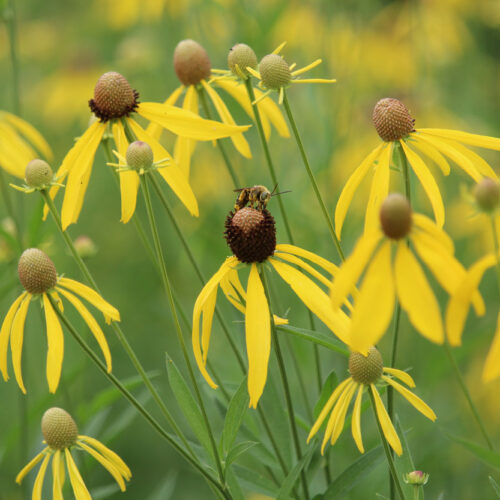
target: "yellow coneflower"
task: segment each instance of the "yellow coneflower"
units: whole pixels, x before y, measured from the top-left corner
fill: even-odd
[[[118,455],[94,438],[83,435],[79,435],[77,426],[71,415],[61,408],[54,407],[47,410],[42,417],[41,425],[44,442],[47,446],[30,461],[19,473],[16,478],[16,482],[20,484],[26,475],[41,461],[41,465],[33,485],[32,500],[41,500],[44,480],[49,463],[52,458],[52,500],[63,500],[63,489],[67,470],[69,478],[76,500],[91,500],[91,496],[82,478],[71,453],[78,451],[84,451],[88,453],[95,459],[108,471],[118,484],[121,491],[126,491],[125,481],[129,481],[132,475],[130,469]]]
[[[61,216],[63,229],[78,220],[91,173],[95,154],[109,123],[111,123],[114,137],[120,136],[130,142],[126,135],[126,131],[141,141],[147,142],[153,150],[156,160],[171,159],[169,153],[130,116],[135,113],[169,130],[175,134],[199,140],[213,140],[247,130],[249,127],[238,127],[203,119],[196,115],[185,110],[168,105],[150,102],[138,103],[139,94],[120,73],[108,72],[100,77],[94,89],[94,98],[89,101],[90,108],[98,120],[94,121],[78,140],[65,157],[56,175],[59,180],[67,178]],[[192,215],[198,215],[198,206],[190,185],[179,171],[175,162],[171,161],[169,168],[160,170],[160,173]],[[59,188],[55,185],[50,191],[50,196],[54,198]]]
[[[500,139],[453,130],[428,128],[414,129],[414,120],[402,102],[392,98],[384,98],[377,103],[373,112],[373,122],[378,133],[384,143],[376,147],[353,172],[342,191],[337,204],[335,214],[335,223],[336,233],[340,237],[344,221],[355,192],[362,180],[373,171],[370,193],[366,211],[365,230],[369,230],[376,226],[378,211],[381,203],[389,192],[391,163],[394,149],[398,145],[422,186],[431,204],[437,224],[442,227],[445,219],[444,206],[438,186],[421,154],[437,165],[444,175],[450,174],[449,160],[453,161],[468,175],[477,182],[485,177],[497,178],[496,174],[487,162],[463,144],[496,150],[500,150]]]
[[[453,243],[446,233],[427,217],[414,213],[405,197],[399,194],[391,194],[383,201],[380,211],[380,226],[374,230],[365,233],[357,243],[352,254],[342,265],[332,284],[331,297],[334,310],[339,308],[356,284],[365,269],[364,277],[354,304],[351,327],[350,348],[366,355],[370,346],[376,344],[384,334],[392,318],[396,296],[416,330],[433,342],[440,343],[444,342],[444,329],[439,305],[420,264],[407,243],[407,238],[411,241],[412,247],[438,282],[450,295],[454,293],[466,273],[463,267],[454,257]],[[476,310],[480,312],[484,310],[484,304],[477,290],[472,297]],[[397,250],[393,259],[393,249]]]
[[[20,281],[25,290],[14,302],[7,313],[0,330],[0,367],[4,380],[8,380],[7,355],[10,342],[13,368],[16,380],[23,393],[26,393],[22,375],[21,363],[25,321],[30,303],[34,300],[41,299],[45,314],[48,348],[46,374],[50,392],[55,393],[59,383],[62,367],[64,352],[64,338],[62,328],[56,312],[52,306],[51,299],[56,303],[62,313],[63,306],[60,296],[66,298],[76,309],[87,325],[97,341],[105,359],[108,371],[111,371],[111,356],[106,339],[99,325],[93,316],[75,294],[83,298],[103,313],[107,323],[114,321],[120,321],[120,315],[117,309],[104,300],[98,293],[86,286],[76,281],[57,275],[56,269],[50,258],[39,249],[32,248],[24,251],[19,260],[18,271]]]
[[[351,424],[353,438],[360,452],[364,453],[361,430],[361,409],[363,394],[366,390],[370,391],[375,405],[376,415],[386,439],[398,456],[403,452],[401,443],[376,387],[376,383],[384,383],[391,386],[422,414],[434,422],[437,417],[432,409],[423,401],[412,392],[395,380],[397,378],[409,387],[416,387],[412,377],[405,372],[394,368],[384,367],[382,357],[379,351],[373,346],[367,350],[366,356],[358,352],[351,352],[349,359],[349,371],[351,376],[338,385],[322,409],[308,436],[308,441],[316,434],[329,414],[321,449],[322,454],[329,439],[333,446],[338,439],[344,427],[345,419],[351,402],[356,393]]]
[[[23,178],[26,164],[32,160],[38,157],[40,153],[48,160],[51,160],[53,156],[51,149],[43,137],[32,125],[13,114],[4,111],[0,111],[0,167],[9,173],[19,178]]]
[[[328,295],[304,273],[308,273],[325,286],[329,286],[329,279],[302,259],[305,259],[319,266],[322,270],[330,275],[336,274],[338,268],[327,260],[313,253],[295,246],[286,244],[276,244],[275,227],[274,219],[268,210],[245,207],[227,215],[225,237],[233,253],[210,279],[199,294],[194,307],[192,339],[195,358],[203,375],[211,387],[217,387],[208,373],[206,366],[213,317],[219,284],[231,303],[245,314],[245,325],[248,362],[248,389],[250,397],[250,406],[256,407],[266,382],[271,343],[271,328],[269,308],[257,263],[268,263],[292,289],[302,302],[344,342],[348,344],[349,317],[341,310],[333,311],[330,305]],[[250,265],[250,272],[245,293],[238,277],[238,268]],[[200,344],[200,319],[202,315],[201,342]],[[283,321],[276,317],[277,322]]]

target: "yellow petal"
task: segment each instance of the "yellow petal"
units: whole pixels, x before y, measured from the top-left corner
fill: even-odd
[[[387,146],[383,145],[380,145],[370,153],[353,172],[343,188],[336,206],[335,213],[335,227],[336,233],[340,240],[344,221],[355,192],[361,182],[368,173],[374,163],[378,158],[382,151]]]
[[[392,156],[393,144],[391,141],[381,153],[378,159],[378,163],[375,167],[375,171],[373,177],[366,211],[364,231],[366,232],[370,232],[380,227],[379,216],[380,207],[384,199],[388,196],[390,180],[390,164]]]
[[[340,408],[331,434],[330,442],[332,446],[336,443],[344,427],[345,419],[349,406],[355,391],[356,391],[358,384],[354,383],[344,393],[344,400],[339,404]]]
[[[293,245],[289,244],[276,244],[276,250],[280,252],[284,252],[292,254],[301,257],[305,258],[318,265],[333,276],[335,276],[339,270],[338,266],[337,266],[326,259],[321,257],[314,253]]]
[[[22,377],[21,361],[25,321],[29,305],[32,297],[30,294],[26,294],[18,309],[13,321],[10,340],[11,346],[12,362],[16,380],[23,393],[26,393]]]
[[[22,481],[27,474],[43,459],[48,448],[45,448],[44,450],[36,455],[18,474],[15,479],[16,483],[21,484]]]
[[[164,167],[157,170],[180,200],[193,216],[198,216],[199,212],[196,198],[185,176],[171,158],[169,154],[160,143],[146,133],[135,121],[128,119],[128,122],[138,139],[147,143],[151,146],[156,161],[162,159],[169,158],[170,162]]]
[[[193,139],[178,136],[176,140],[174,151],[175,160],[180,169],[186,177],[188,179],[189,179],[191,159],[196,143]],[[194,113],[198,113],[198,95],[195,86],[189,86],[186,93],[183,103],[183,108]]]
[[[435,148],[431,145],[419,140],[419,134],[412,134],[412,141],[410,144],[417,148],[435,163],[440,169],[445,176],[449,175],[450,171],[450,166],[445,157]]]
[[[268,259],[281,277],[289,285],[299,298],[325,325],[329,327],[336,336],[344,343],[349,344],[349,319],[342,310],[333,311],[328,295],[324,292],[310,279],[301,272],[290,266],[273,258]]]
[[[66,459],[66,463],[69,475],[70,480],[76,500],[92,500],[91,496],[87,489],[79,472],[68,448],[66,447],[64,451]]]
[[[384,373],[388,373],[404,382],[404,383],[410,387],[415,387],[415,383],[412,377],[407,373],[401,370],[393,368],[388,367],[384,367],[383,370]]]
[[[202,308],[202,328],[201,339],[203,355],[203,360],[206,364],[207,358],[211,331],[217,295],[217,287],[214,288],[210,295],[209,295]]]
[[[435,421],[437,417],[431,408],[422,400],[409,390],[392,379],[388,377],[383,375],[382,378],[383,379],[396,390],[413,406],[426,417],[433,421]]]
[[[7,355],[12,326],[16,313],[20,305],[28,293],[24,291],[13,303],[9,309],[7,314],[3,322],[0,332],[0,369],[5,381],[9,380],[8,371]]]
[[[79,299],[72,294],[60,288],[56,289],[69,300],[82,317],[94,336],[100,347],[106,362],[107,371],[111,373],[112,366],[111,353],[110,355],[109,347],[103,332],[98,323],[88,310]]]
[[[407,313],[412,324],[423,336],[436,343],[443,343],[444,339],[443,327],[439,305],[420,265],[407,246],[406,242],[400,241],[398,244],[394,270],[397,292],[401,306]]]
[[[336,309],[340,307],[354,289],[356,284],[372,254],[382,237],[382,233],[378,231],[370,235],[364,234],[357,242],[352,253],[341,266],[338,273],[335,277],[331,289],[330,296],[333,308]]]
[[[83,284],[68,278],[59,278],[59,285],[68,289],[75,293],[86,300],[103,313],[106,318],[109,318],[115,321],[120,321],[120,315],[119,311],[106,301],[94,290]]]
[[[121,120],[117,120],[113,122],[112,129],[113,138],[115,143],[116,148],[119,154],[124,158],[126,157],[126,153],[128,146],[128,142],[125,131],[124,126]]]
[[[413,170],[420,181],[431,203],[438,226],[442,227],[444,224],[445,215],[443,201],[437,184],[429,170],[421,158],[409,148],[408,148],[403,140],[399,141],[409,162]]]
[[[51,455],[47,454],[44,459],[41,465],[35,480],[32,493],[32,500],[42,500],[42,492],[43,484],[45,477],[47,467],[51,457]]]
[[[351,341],[350,348],[367,356],[369,348],[377,343],[384,334],[391,321],[395,300],[395,290],[391,259],[392,243],[386,240],[382,245],[367,268],[354,308],[352,318]]]
[[[462,143],[468,144],[479,147],[500,151],[500,139],[498,138],[488,136],[473,134],[465,132],[445,129],[439,129],[425,128],[417,130],[434,136],[443,137],[458,141]]]
[[[53,500],[64,500],[62,492],[62,485],[63,481],[61,481],[61,462],[60,457],[62,451],[58,450],[53,454],[52,466],[53,486]]]
[[[269,310],[265,293],[257,267],[255,263],[252,263],[247,288],[247,299],[245,321],[245,330],[248,361],[249,366],[248,371],[248,388],[250,399],[250,407],[256,408],[263,391],[267,379],[267,375],[271,344],[271,330]]]
[[[48,347],[46,373],[50,392],[55,393],[59,383],[62,367],[64,352],[64,338],[61,326],[58,318],[51,304],[47,294],[43,293],[43,300],[45,313]],[[61,288],[61,293],[64,293]]]
[[[383,404],[379,394],[374,384],[370,384],[370,388],[374,398],[376,410],[377,418],[382,428],[383,433],[389,444],[393,449],[399,457],[402,453],[402,448],[401,443],[392,423]]]
[[[354,405],[352,419],[352,435],[355,442],[360,452],[364,454],[364,447],[362,442],[361,425],[361,405],[364,386],[360,384]]]
[[[445,248],[448,253],[452,255],[454,254],[454,245],[453,241],[442,228],[438,227],[432,220],[425,216],[421,214],[414,213],[412,215],[413,223],[427,233],[441,245]]]
[[[323,284],[330,289],[331,282],[328,278],[323,275],[310,265],[298,257],[294,255],[276,251],[274,255],[279,258],[287,261],[291,263],[296,265],[306,271]]]
[[[263,128],[267,118],[271,122],[281,137],[287,138],[291,136],[286,122],[278,105],[269,96],[260,100],[256,105],[259,109],[263,123]],[[254,88],[254,93],[257,101],[261,98],[263,94],[260,90]]]
[[[482,377],[483,382],[489,382],[497,378],[500,374],[500,312],[497,321],[497,325],[495,335],[486,359],[483,370]]]
[[[202,80],[202,85],[209,96],[223,123],[230,125],[235,126],[236,124],[225,104],[216,92],[207,84],[205,80]],[[239,153],[246,158],[250,158],[252,157],[249,145],[242,133],[238,134],[235,134],[230,137],[235,147]]]
[[[239,126],[229,125],[210,120],[206,120],[201,118],[195,114],[179,108],[163,104],[153,103],[141,103],[136,110],[138,114],[151,121],[157,123],[163,127],[178,135],[198,140],[213,140],[241,133],[247,130],[251,126]]]
[[[148,126],[146,130],[148,134],[154,137],[155,139],[160,140],[161,135],[164,129],[159,125],[157,123],[151,122]],[[164,101],[164,104],[174,106],[178,99],[182,93],[185,87],[182,85],[174,90],[170,96]],[[193,86],[189,86],[188,90]]]

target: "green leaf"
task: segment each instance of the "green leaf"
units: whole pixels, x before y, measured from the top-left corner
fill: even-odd
[[[226,458],[226,468],[233,462],[242,454],[259,443],[254,441],[245,441],[238,444],[231,449]]]
[[[320,413],[330,396],[332,395],[333,391],[338,384],[338,379],[335,371],[331,371],[324,383],[322,390],[313,412],[314,420],[316,421]]]
[[[170,500],[173,496],[175,489],[177,481],[178,475],[178,471],[171,469],[166,473],[166,478],[162,480],[152,493],[149,495],[148,500]]]
[[[167,354],[166,363],[170,385],[179,406],[187,421],[200,443],[208,453],[210,457],[214,458],[210,438],[200,410],[192,395],[190,390],[182,375],[171,358]]]
[[[296,465],[292,469],[287,476],[283,482],[277,495],[276,500],[288,500],[291,492],[302,470],[306,468],[315,450],[315,445],[310,445],[306,453]]]
[[[467,449],[477,457],[488,465],[500,469],[500,454],[496,452],[492,451],[481,446],[476,443],[469,441],[457,436],[444,432],[445,435],[451,440],[461,445]]]
[[[245,496],[243,492],[233,471],[229,468],[226,475],[227,484],[234,500],[245,500]]]
[[[338,500],[346,495],[380,463],[383,461],[383,450],[381,444],[364,454],[342,472],[330,485],[323,496],[323,500]]]
[[[497,496],[497,498],[500,498],[500,487],[494,479],[493,477],[489,476],[488,478],[492,487],[495,492]]]
[[[295,335],[303,339],[317,344],[344,355],[348,357],[350,353],[343,343],[336,339],[333,335],[301,328],[294,327],[289,325],[281,325],[276,328],[286,333]]]
[[[276,489],[273,482],[271,482],[268,478],[263,476],[260,472],[253,469],[252,470],[235,464],[233,468],[237,476],[243,484],[246,489],[254,492],[263,494],[274,498],[276,494]]]
[[[226,415],[222,435],[222,448],[224,456],[228,455],[238,432],[249,404],[249,399],[247,387],[247,380],[246,376],[234,394],[229,403]]]

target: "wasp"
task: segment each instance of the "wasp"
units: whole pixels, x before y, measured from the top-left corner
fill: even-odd
[[[289,192],[291,191],[284,191],[279,193],[275,193],[277,186],[277,184],[271,193],[264,185],[254,185],[256,186],[237,189],[234,191],[239,193],[234,208],[235,212],[246,206],[248,203],[252,209],[256,203],[257,209],[261,210],[265,209],[271,197]]]

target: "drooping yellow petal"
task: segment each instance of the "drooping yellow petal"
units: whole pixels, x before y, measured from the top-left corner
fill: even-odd
[[[86,487],[73,459],[69,449],[65,448],[64,450],[66,461],[68,471],[70,480],[76,500],[92,500],[91,496]]]
[[[458,141],[462,143],[484,148],[500,151],[500,138],[498,138],[459,131],[443,129],[426,128],[422,129],[417,130],[426,133],[434,136],[443,137]]]
[[[495,254],[489,254],[479,260],[471,266],[461,283],[451,297],[447,307],[445,320],[446,322],[447,338],[451,346],[457,346],[461,344],[461,338],[465,322],[473,295],[477,290],[480,282],[485,271],[496,264]]]
[[[387,144],[385,148],[381,153],[378,159],[378,163],[375,167],[375,171],[373,177],[366,211],[364,231],[371,232],[380,226],[379,217],[380,207],[384,199],[388,196],[390,181],[390,164],[392,156],[393,146],[393,142]]]
[[[203,119],[195,114],[179,108],[163,104],[153,103],[140,103],[136,111],[140,115],[147,119],[160,125],[178,135],[198,140],[213,140],[241,133],[247,130],[251,126],[237,126],[224,124],[216,121]]]
[[[200,81],[212,102],[223,123],[230,125],[235,126],[236,124],[225,104],[217,93],[207,84],[205,80]],[[249,145],[242,133],[230,135],[230,138],[238,152],[247,159],[252,157]]]
[[[0,160],[0,164],[3,169],[9,173],[21,179],[24,179],[25,167],[29,161],[38,156],[36,152],[23,139],[11,125],[4,121],[2,122],[0,117],[0,149],[2,153]]]
[[[209,295],[202,308],[202,325],[201,342],[202,344],[203,360],[206,364],[207,358],[209,345],[212,325],[217,295],[217,287],[214,287],[213,291]]]
[[[329,327],[336,336],[344,343],[349,344],[349,329],[350,323],[349,319],[342,310],[333,310],[328,295],[324,292],[310,279],[301,272],[287,264],[281,262],[274,258],[268,258],[275,269],[285,282],[289,285],[299,298],[325,325]]]
[[[341,193],[335,209],[335,227],[336,233],[340,240],[344,221],[355,192],[358,187],[373,165],[373,164],[379,157],[386,145],[379,145],[369,154],[353,172],[344,186]]]
[[[326,259],[314,253],[291,244],[276,244],[276,250],[280,252],[284,252],[292,254],[301,257],[305,258],[318,265],[333,276],[335,276],[339,270],[338,266],[337,266]]]
[[[370,384],[370,387],[375,403],[377,418],[382,428],[383,433],[387,440],[389,444],[393,449],[399,457],[402,453],[402,448],[401,443],[394,427],[389,417],[378,392],[374,384]]]
[[[19,307],[15,315],[12,326],[10,341],[13,367],[16,380],[23,393],[27,393],[23,382],[22,373],[21,362],[25,320],[30,302],[32,296],[28,293],[24,298]]]
[[[442,320],[439,305],[420,265],[407,246],[406,242],[399,241],[396,255],[394,272],[398,297],[402,308],[406,311],[413,326],[424,336],[433,342],[438,343],[443,343],[444,339],[444,333]]]
[[[60,286],[64,287],[70,290],[86,300],[103,313],[108,323],[109,318],[114,321],[120,321],[120,314],[118,310],[106,301],[95,291],[89,287],[69,278],[60,278],[58,282]]]
[[[330,293],[331,302],[334,309],[338,309],[342,305],[349,295],[354,289],[357,282],[379,242],[382,238],[382,233],[378,231],[370,235],[365,234],[359,239],[354,248],[353,252],[340,267],[338,272],[333,281]]]
[[[454,245],[453,241],[442,228],[438,227],[432,220],[425,216],[421,214],[413,213],[412,216],[413,222],[416,226],[420,228],[427,233],[441,245],[445,248],[448,253],[452,255],[454,254]]]
[[[276,251],[274,256],[280,258],[289,262],[301,268],[310,274],[319,281],[327,287],[330,288],[331,284],[331,280],[326,277],[310,265],[298,257],[294,255],[286,253]]]
[[[15,482],[19,484],[21,484],[22,481],[27,474],[43,459],[48,448],[46,448],[39,453],[20,471],[16,477]]]
[[[383,370],[384,373],[388,373],[404,382],[404,383],[410,387],[415,387],[415,383],[412,377],[407,373],[401,370],[393,368],[388,367],[384,367]]]
[[[396,390],[413,406],[426,417],[433,421],[435,421],[437,417],[433,410],[422,400],[413,393],[403,386],[389,377],[382,375],[382,379]]]
[[[7,354],[13,321],[20,305],[26,296],[28,292],[23,292],[12,304],[2,324],[0,332],[0,369],[5,381],[9,380],[8,371]]]
[[[49,388],[49,392],[55,393],[59,383],[62,368],[64,352],[64,338],[62,329],[57,316],[49,300],[47,293],[43,293],[43,302],[45,313],[48,347],[46,372]],[[61,288],[61,293],[64,293]]]
[[[51,457],[48,453],[43,460],[35,480],[32,493],[32,500],[42,500],[42,492],[43,484],[45,477],[47,467]]]
[[[189,180],[191,158],[195,148],[196,142],[195,140],[179,136],[178,136],[175,143],[174,152],[174,157],[177,164],[186,177]],[[188,86],[183,103],[183,108],[196,114],[198,113],[198,95],[195,86]]]
[[[249,366],[248,371],[248,388],[250,399],[249,407],[256,408],[259,400],[263,392],[267,377],[268,366],[271,346],[271,329],[269,309],[264,289],[258,270],[257,265],[253,262],[249,275],[247,289],[247,299],[245,321],[245,330],[248,361]]]
[[[352,315],[351,341],[350,346],[352,350],[357,351],[366,356],[369,348],[377,343],[384,334],[391,321],[395,302],[395,290],[391,259],[392,243],[386,240],[382,245],[367,268],[359,293],[354,306],[354,311]]]
[[[331,435],[330,442],[332,446],[336,443],[344,427],[345,419],[350,403],[359,384],[353,382],[349,389],[344,392],[344,399],[341,404],[339,409]]]
[[[193,216],[199,216],[198,204],[195,196],[187,179],[162,145],[152,137],[147,134],[134,120],[128,119],[127,121],[138,139],[147,143],[151,146],[156,161],[167,158],[170,160],[169,164],[163,167],[158,170],[160,174],[181,201]]]
[[[484,383],[489,382],[497,378],[500,374],[500,312],[497,321],[497,325],[495,334],[483,368],[482,379]]]
[[[362,453],[364,453],[364,448],[362,440],[361,427],[361,405],[364,386],[360,384],[353,408],[352,423],[352,435],[358,449]]]
[[[111,356],[108,344],[103,332],[96,320],[88,310],[78,298],[69,292],[60,288],[56,289],[69,300],[82,317],[96,339],[105,359],[108,373],[111,372],[112,364]]]
[[[412,134],[412,141],[410,144],[417,148],[435,163],[440,169],[445,176],[449,175],[450,171],[450,166],[445,157],[435,148],[431,145],[419,140],[419,134]]]
[[[53,488],[53,500],[64,500],[62,492],[62,485],[64,481],[61,481],[61,461],[60,459],[61,451],[57,449],[53,455],[52,464]]]
[[[161,135],[163,131],[163,127],[162,127],[156,123],[152,122],[148,126],[146,130],[149,135],[153,136],[156,140],[160,140]],[[182,85],[174,90],[170,96],[163,103],[170,106],[174,106],[178,99],[182,93],[185,87]],[[193,86],[187,88],[189,92],[189,89]]]
[[[421,158],[417,154],[407,147],[404,141],[400,139],[400,143],[407,158],[413,170],[420,181],[428,197],[432,207],[436,221],[439,227],[443,227],[445,217],[444,206],[439,188],[431,173]]]

